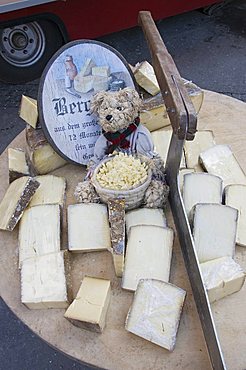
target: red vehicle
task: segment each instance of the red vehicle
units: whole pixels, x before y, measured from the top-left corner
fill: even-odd
[[[203,7],[216,2],[216,0],[172,0],[154,0],[150,1],[144,0],[119,1],[111,0],[104,1],[94,0],[84,1],[80,0],[62,0],[54,1],[24,0],[4,1],[0,0],[0,80],[9,83],[17,83],[29,81],[39,77],[47,62],[57,49],[70,40],[89,38],[90,39],[137,25],[138,10],[150,10],[154,19],[160,19],[197,8]]]

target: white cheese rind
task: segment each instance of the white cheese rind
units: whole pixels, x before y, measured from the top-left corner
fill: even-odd
[[[28,207],[32,207],[37,205],[48,204],[58,204],[62,206],[63,206],[65,194],[66,185],[66,181],[65,178],[51,175],[41,175],[43,176],[38,176],[34,178],[40,183],[40,185],[32,199]]]
[[[192,221],[192,210],[195,205],[199,203],[215,203],[222,204],[222,180],[220,177],[208,174],[209,173],[192,173],[184,175],[183,198],[185,209],[189,220]]]
[[[132,226],[143,225],[153,225],[162,227],[166,227],[167,225],[166,218],[162,209],[158,209],[158,208],[154,209],[148,208],[140,208],[132,210],[126,213],[126,226],[127,234],[129,234],[130,229]]]
[[[198,258],[200,263],[226,256],[233,257],[235,252],[235,246],[238,211],[231,207],[218,204],[199,204],[195,206],[194,215],[194,224],[193,228],[194,242]]]
[[[194,168],[195,172],[202,172],[204,171],[199,161],[199,157],[200,153],[207,150],[215,145],[215,141],[214,136],[212,131],[208,131],[204,130],[205,131],[198,131],[196,132],[194,140],[190,141],[185,141],[184,148],[185,157],[186,163],[188,168]]]
[[[19,115],[23,120],[35,129],[38,121],[38,117],[37,102],[36,100],[30,97],[23,95],[22,96],[20,110]]]
[[[140,279],[150,278],[157,279],[168,282],[169,280],[173,241],[173,230],[169,228],[150,225],[140,225],[131,227],[128,239],[126,251],[125,265],[122,282],[122,288],[128,290],[135,291],[138,283]]]
[[[177,333],[181,314],[186,294],[184,290],[173,285],[162,281],[151,279],[140,280],[134,296],[133,304],[128,313],[126,321],[126,330],[149,341],[158,345],[172,352],[175,346]]]
[[[246,184],[246,176],[239,165],[229,146],[225,145],[216,145],[211,148],[201,153],[200,154],[200,158],[202,162],[203,166],[204,166],[208,173],[216,175],[221,177],[223,181],[223,185],[224,187],[228,185],[235,184]]]
[[[237,230],[236,243],[242,246],[246,246],[246,186],[244,185],[238,185],[234,184],[236,185],[230,185],[225,188],[225,204],[234,208],[238,210],[238,219]]]
[[[59,252],[55,253],[52,253],[28,259],[23,262],[21,270],[21,302],[31,309],[58,308],[67,308],[68,304],[68,299],[66,282],[64,258],[64,252]]]
[[[228,295],[235,293],[241,289],[244,283],[245,279],[245,274],[240,266],[230,257],[224,257],[216,259],[200,264],[200,268],[205,287],[206,287],[210,303],[216,301]]]
[[[69,250],[73,252],[85,252],[105,250],[110,250],[111,246],[110,231],[108,217],[107,206],[102,204],[94,204],[77,204],[68,206],[68,240]]]
[[[20,223],[19,234],[18,238],[19,244],[19,266],[21,266],[26,259],[39,256],[46,254],[60,251],[60,207],[56,204],[50,204],[46,205],[39,205],[30,208],[25,211]]]
[[[98,332],[102,332],[106,324],[106,318],[107,312],[109,305],[111,293],[110,282],[109,280],[85,276],[83,280],[79,290],[74,300],[68,308],[64,316],[68,319],[75,325],[85,329]]]

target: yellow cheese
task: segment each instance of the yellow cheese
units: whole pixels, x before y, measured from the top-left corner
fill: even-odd
[[[157,226],[166,227],[167,225],[166,218],[162,209],[158,209],[158,208],[154,209],[148,208],[139,208],[130,211],[126,213],[126,224],[127,234],[129,234],[131,226],[144,225],[153,225]]]
[[[8,156],[9,176],[9,181],[10,183],[16,179],[25,175],[30,175],[30,173],[28,165],[26,159],[26,155],[24,151],[20,149],[18,149],[8,148]]]
[[[134,73],[134,75],[136,80],[139,85],[149,93],[152,95],[155,95],[160,92],[160,90],[154,71],[153,67],[146,61],[145,61],[136,66]]]
[[[20,110],[19,115],[23,120],[34,128],[36,128],[37,122],[38,122],[38,118],[37,101],[36,100],[24,95],[22,95]]]
[[[41,175],[43,176],[38,176],[34,178],[40,183],[40,185],[33,197],[29,205],[29,208],[37,205],[50,204],[58,204],[63,207],[66,186],[66,182],[65,178],[51,175]]]
[[[79,290],[74,300],[71,304],[66,311],[64,316],[68,319],[75,325],[85,329],[98,332],[102,332],[106,324],[106,316],[110,300],[111,291],[110,286],[110,281],[108,280],[85,276],[83,280]]]

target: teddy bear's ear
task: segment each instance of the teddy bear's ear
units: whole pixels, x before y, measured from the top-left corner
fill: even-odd
[[[90,110],[94,113],[98,113],[100,107],[105,98],[105,91],[100,91],[92,97],[90,104]]]
[[[142,102],[138,93],[135,89],[128,87],[123,89],[118,92],[128,100],[132,102],[132,103],[136,108],[140,108]]]

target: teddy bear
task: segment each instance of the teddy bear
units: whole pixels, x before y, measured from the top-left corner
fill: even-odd
[[[99,118],[99,123],[102,129],[102,133],[97,140],[95,144],[93,161],[90,162],[88,172],[84,182],[80,182],[75,189],[75,195],[78,202],[87,203],[101,202],[90,179],[94,169],[103,159],[115,152],[121,152],[136,156],[144,161],[152,171],[152,178],[150,184],[145,193],[143,202],[143,206],[151,208],[162,208],[166,203],[168,195],[169,189],[165,181],[164,166],[163,162],[159,155],[154,151],[154,147],[151,135],[148,129],[140,123],[139,112],[141,107],[142,101],[138,93],[135,89],[127,87],[118,91],[102,91],[94,95],[92,99],[90,108],[92,113],[97,114]]]

